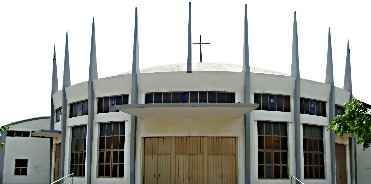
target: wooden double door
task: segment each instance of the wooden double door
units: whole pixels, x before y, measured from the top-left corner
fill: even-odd
[[[344,144],[335,144],[335,148],[336,164],[336,184],[347,184],[347,174],[346,159],[347,161],[346,152],[346,148]]]
[[[237,184],[237,153],[236,138],[232,137],[152,137],[150,138],[144,138],[144,159],[143,180],[144,184],[227,184]]]

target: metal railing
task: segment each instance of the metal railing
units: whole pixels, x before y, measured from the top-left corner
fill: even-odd
[[[65,184],[73,184],[73,178],[74,174],[72,173],[70,174],[65,176],[51,183],[52,184],[58,184],[56,183]]]
[[[305,183],[296,178],[298,179],[294,176],[293,175],[290,175],[290,181],[291,181],[291,184],[293,183],[293,181],[296,183],[297,183],[297,181],[300,182],[301,184],[304,184]],[[293,180],[293,179],[295,179]]]

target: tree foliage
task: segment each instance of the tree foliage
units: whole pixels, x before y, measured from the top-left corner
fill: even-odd
[[[1,127],[0,128],[0,136],[1,138],[1,134],[4,133],[5,135],[6,131],[7,131],[12,127],[9,125],[5,125]],[[4,145],[5,144],[0,142],[0,149],[2,149]]]
[[[364,150],[371,146],[371,106],[368,104],[356,99],[355,99],[350,102],[345,104],[344,109],[345,107],[345,113],[334,118],[329,127],[330,130],[335,130],[338,135],[342,135],[347,134],[352,136],[356,136],[357,140],[357,144],[363,144],[363,148]]]

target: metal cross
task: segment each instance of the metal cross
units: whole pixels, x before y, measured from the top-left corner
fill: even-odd
[[[198,43],[192,43],[195,44],[199,44],[200,46],[200,62],[202,62],[202,54],[201,45],[204,44],[211,44],[209,43],[202,43],[201,38],[201,34],[200,37],[200,42]]]

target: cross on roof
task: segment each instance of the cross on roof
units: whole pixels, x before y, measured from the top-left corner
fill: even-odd
[[[195,44],[199,44],[200,46],[200,62],[202,62],[202,54],[201,45],[204,44],[211,44],[209,43],[202,43],[201,39],[201,35],[200,34],[200,39],[199,43],[192,43]]]

